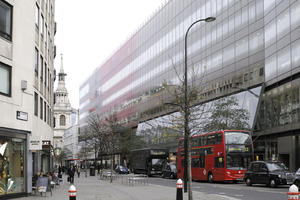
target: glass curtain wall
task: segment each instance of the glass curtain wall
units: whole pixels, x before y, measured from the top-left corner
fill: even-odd
[[[259,113],[259,118],[257,121],[259,130],[261,131],[269,129],[274,129],[288,125],[300,123],[300,78],[297,79],[270,90],[264,93],[263,96]]]
[[[216,109],[222,109],[225,107],[218,107],[218,105],[226,103],[230,100],[234,100],[234,103],[228,103],[228,108],[226,109],[231,110],[235,115],[246,116],[238,122],[244,122],[243,129],[252,130],[253,126],[259,99],[261,92],[262,86],[249,90],[245,91],[226,97],[201,105],[196,106],[191,109],[191,120],[190,124],[191,134],[198,134],[206,132],[213,130],[220,130],[220,125],[223,121],[218,123],[212,122],[213,114]],[[137,135],[142,136],[146,144],[151,147],[151,146],[176,147],[179,138],[182,137],[184,132],[183,127],[183,119],[179,111],[171,114],[156,118],[139,124],[137,130]],[[239,130],[241,126],[237,121],[228,122],[228,127],[232,129]],[[208,124],[212,124],[216,126],[214,127],[208,126]],[[228,115],[232,113],[228,111]],[[224,116],[219,116],[223,118],[226,114],[226,112]]]

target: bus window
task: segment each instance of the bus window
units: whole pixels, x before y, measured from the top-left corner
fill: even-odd
[[[191,144],[192,147],[198,146],[197,141],[197,137],[192,137]]]
[[[180,140],[179,144],[179,148],[183,148],[184,146],[184,140]]]
[[[215,167],[218,168],[224,168],[224,157],[215,157]]]
[[[202,143],[201,141],[201,146],[203,146],[207,145],[207,136],[203,136],[201,137]]]
[[[198,158],[192,158],[191,166],[194,167],[199,167],[200,165],[200,159]]]
[[[242,156],[238,154],[234,155],[235,154],[228,154],[226,158],[226,165],[227,169],[233,169],[238,170],[247,169],[247,168],[250,163],[252,159],[251,158],[252,155],[251,154]]]
[[[222,133],[218,133],[216,136],[216,144],[218,144],[222,142],[223,141],[222,138]]]
[[[218,143],[216,141],[216,135],[208,135],[207,140],[207,145],[210,145]]]
[[[204,153],[201,157],[200,155],[199,164],[200,169],[201,168],[205,168],[205,157]]]

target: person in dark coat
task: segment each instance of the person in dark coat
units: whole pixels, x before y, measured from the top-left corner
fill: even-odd
[[[70,183],[73,184],[74,182],[75,168],[76,167],[71,165],[69,169],[68,170],[68,174],[70,178]]]
[[[62,172],[62,169],[60,165],[59,164],[58,171],[59,176]]]

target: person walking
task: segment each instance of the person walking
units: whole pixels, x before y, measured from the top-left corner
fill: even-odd
[[[79,179],[80,177],[80,166],[77,167],[77,173]]]
[[[69,169],[68,168],[68,173],[70,181],[71,184],[75,183],[74,182],[75,166],[73,165],[71,165]]]

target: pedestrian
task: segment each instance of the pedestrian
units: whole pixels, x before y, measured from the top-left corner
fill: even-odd
[[[60,165],[59,164],[58,171],[59,176],[62,172],[62,169]]]
[[[74,182],[75,167],[74,164],[73,166],[72,164],[68,170],[69,179],[71,184],[75,183]]]
[[[77,167],[77,173],[79,179],[80,177],[80,166]]]

